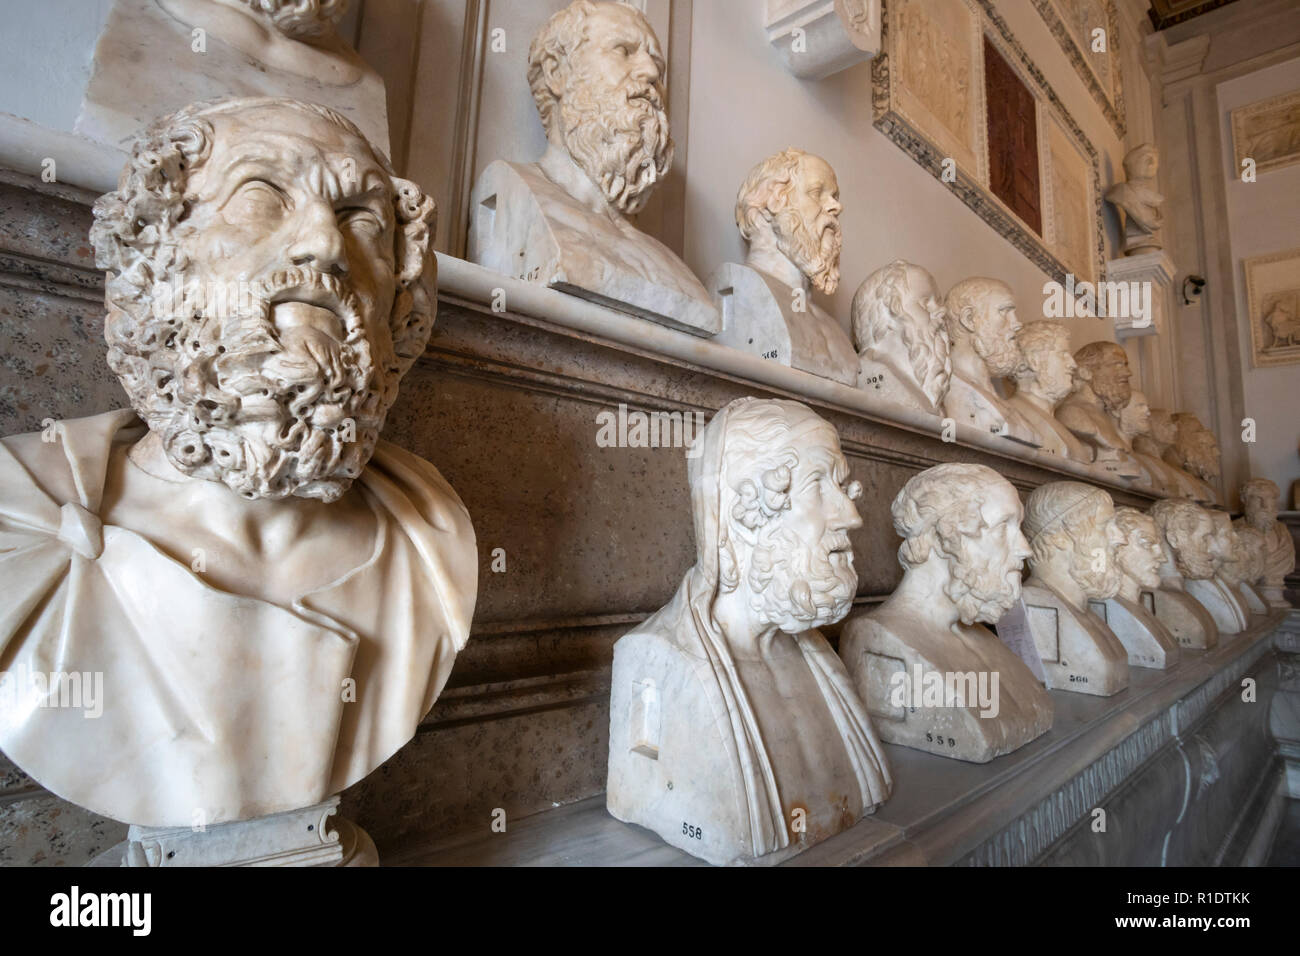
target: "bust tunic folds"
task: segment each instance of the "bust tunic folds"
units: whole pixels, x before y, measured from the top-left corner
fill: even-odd
[[[145,430],[129,409],[66,422],[56,443],[31,434],[0,440],[0,576],[7,582],[0,617],[0,666],[12,673],[103,673],[103,715],[89,719],[80,708],[56,707],[30,686],[0,697],[0,749],[41,784],[65,799],[117,820],[148,826],[191,826],[199,812],[209,825],[313,805],[364,777],[408,741],[440,692],[467,637],[476,594],[477,562],[473,528],[461,500],[432,465],[382,440],[354,487],[370,507],[377,525],[371,556],[331,583],[306,592],[288,608],[217,589],[151,542],[147,533],[101,523],[98,513],[111,458],[125,454]],[[355,680],[355,701],[345,701],[345,679]]]

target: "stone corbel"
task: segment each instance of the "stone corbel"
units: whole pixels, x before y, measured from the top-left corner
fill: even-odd
[[[1150,283],[1150,314],[1145,321],[1140,317],[1133,315],[1134,309],[1121,310],[1124,314],[1113,315],[1116,337],[1121,343],[1128,337],[1159,335],[1164,329],[1167,292],[1175,273],[1174,263],[1163,250],[1154,250],[1132,256],[1125,256],[1107,261],[1105,275],[1109,283]]]
[[[821,79],[875,56],[881,50],[881,0],[767,0],[765,26],[770,44],[781,52],[791,73],[803,79]]]

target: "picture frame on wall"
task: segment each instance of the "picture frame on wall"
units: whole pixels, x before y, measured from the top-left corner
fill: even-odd
[[[1232,110],[1230,116],[1236,176],[1240,174],[1247,159],[1254,160],[1256,174],[1283,168],[1300,162],[1300,90],[1285,93]]]
[[[873,125],[937,178],[979,216],[1055,281],[1096,281],[1103,275],[1104,251],[1099,154],[989,0],[883,0],[882,52],[872,60]]]
[[[1300,247],[1244,260],[1252,346],[1252,367],[1263,368],[1300,363]]]
[[[1123,140],[1127,130],[1123,82],[1122,62],[1119,51],[1120,37],[1118,14],[1115,0],[1032,0],[1033,4],[1095,100],[1118,137]]]

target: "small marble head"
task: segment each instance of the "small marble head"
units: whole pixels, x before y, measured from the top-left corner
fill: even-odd
[[[1262,531],[1269,530],[1278,519],[1280,492],[1276,483],[1266,478],[1256,478],[1247,481],[1241,486],[1240,495],[1243,509],[1247,522]]]
[[[1026,500],[1025,531],[1031,547],[1030,569],[1032,573],[1050,583],[1060,575],[1067,575],[1087,597],[1099,600],[1111,598],[1117,593],[1120,583],[1120,571],[1113,552],[1122,541],[1121,534],[1113,521],[1114,507],[1109,494],[1098,488],[1080,482],[1060,481],[1045,484],[1034,490]]]
[[[1080,382],[1088,384],[1100,400],[1107,414],[1117,419],[1132,397],[1131,375],[1127,355],[1122,346],[1110,341],[1097,341],[1085,345],[1074,354],[1078,367],[1077,375]]]
[[[617,210],[628,215],[639,212],[670,167],[673,149],[665,103],[666,65],[659,41],[645,16],[627,3],[576,0],[552,16],[530,45],[528,56],[528,81],[549,141],[563,148]]]
[[[1163,499],[1152,506],[1150,513],[1156,524],[1173,559],[1176,572],[1186,579],[1199,580],[1213,577],[1216,570],[1216,539],[1218,535],[1214,520],[1208,511],[1189,499]]]
[[[819,292],[833,295],[839,283],[839,261],[842,241],[839,214],[842,209],[835,172],[826,161],[801,149],[789,148],[765,159],[750,171],[738,192],[734,216],[741,235],[750,245],[752,254],[756,249],[773,247],[802,273]]]
[[[1168,409],[1160,408],[1150,408],[1150,422],[1149,435],[1160,447],[1168,447],[1175,442],[1177,435],[1177,428],[1173,421],[1172,414]]]
[[[1027,323],[1016,336],[1023,360],[1013,375],[1018,388],[1054,407],[1072,392],[1077,364],[1069,349],[1070,335],[1068,328],[1062,322],[1050,320],[1038,320]]]
[[[949,340],[945,325],[946,313],[934,279],[925,268],[899,259],[871,273],[856,290],[851,307],[853,340],[857,351],[876,361],[887,362],[911,373],[917,385],[935,406],[940,405],[948,392],[952,369]]]
[[[307,42],[319,40],[331,34],[348,9],[348,0],[241,0],[253,13],[267,20],[278,31],[291,39]]]
[[[1127,584],[1135,590],[1159,588],[1160,582],[1160,569],[1164,559],[1159,530],[1152,516],[1130,507],[1115,508],[1114,521],[1122,539],[1115,552],[1116,563]]]
[[[895,498],[891,508],[895,530],[904,539],[898,551],[899,562],[908,573],[933,561],[944,562],[947,572],[944,594],[953,602],[962,624],[995,623],[1020,597],[1022,564],[1031,552],[1020,527],[1024,509],[1013,486],[987,466],[965,463],[949,463],[929,468],[911,478]]]
[[[1121,410],[1118,420],[1118,427],[1121,434],[1124,438],[1130,441],[1137,436],[1146,434],[1150,431],[1152,415],[1150,408],[1144,393],[1138,390],[1132,390],[1130,398]]]
[[[1263,531],[1250,523],[1233,525],[1234,543],[1232,559],[1223,566],[1222,575],[1231,582],[1244,582],[1248,584],[1255,584],[1261,579],[1265,571],[1265,557],[1266,539]]]
[[[1171,417],[1176,430],[1174,449],[1175,455],[1183,468],[1204,481],[1212,481],[1220,475],[1220,450],[1214,434],[1202,424],[1194,413],[1180,411]]]
[[[98,265],[109,272],[106,286],[108,362],[175,468],[191,477],[218,480],[246,498],[306,497],[332,501],[344,494],[369,460],[402,376],[426,346],[436,308],[427,286],[437,277],[429,246],[436,216],[434,204],[414,183],[396,177],[385,159],[345,117],[325,107],[278,98],[246,98],[196,103],[158,121],[137,142],[117,189],[96,201],[91,236]]]
[[[967,342],[985,363],[992,377],[1013,376],[1021,364],[1021,354],[1015,339],[1022,327],[1017,317],[1014,294],[1009,286],[1000,280],[983,277],[971,277],[958,282],[948,293],[946,301],[947,325],[949,337],[954,347]]]
[[[1129,151],[1123,159],[1123,166],[1127,180],[1131,182],[1137,180],[1149,180],[1154,178],[1158,169],[1158,150],[1152,143],[1143,143]]]
[[[729,404],[726,415],[714,416],[701,440],[707,445],[720,440],[723,451],[718,475],[710,475],[704,455],[687,461],[696,509],[717,492],[719,512],[719,585],[722,591],[744,590],[750,611],[761,621],[792,634],[838,621],[848,612],[858,585],[849,532],[863,525],[853,501],[861,495],[861,485],[852,479],[834,427],[804,406],[792,401],[743,398]],[[720,483],[720,488],[701,487],[712,480]],[[709,434],[724,426],[726,435]],[[701,515],[696,514],[696,528],[701,527]]]

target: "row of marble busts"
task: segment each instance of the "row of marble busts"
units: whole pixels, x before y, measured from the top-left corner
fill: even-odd
[[[1158,409],[1148,423],[1143,396],[1132,392],[1125,353],[1115,343],[1095,342],[1070,357],[1068,331],[1059,322],[1033,322],[1021,329],[1012,291],[1003,281],[984,277],[965,278],[942,296],[925,268],[897,259],[863,280],[852,299],[852,342],[839,323],[811,300],[813,291],[832,294],[840,281],[841,209],[836,173],[825,160],[801,149],[787,148],[757,163],[740,185],[733,213],[747,252],[745,263],[725,263],[702,284],[670,249],[637,229],[631,220],[669,170],[673,149],[664,92],[664,61],[657,38],[645,17],[626,5],[579,0],[552,17],[530,46],[528,79],[547,135],[545,154],[533,165],[497,161],[487,166],[473,192],[468,254],[472,261],[517,278],[534,281],[865,391],[879,399],[885,415],[893,405],[919,410],[1095,467],[1099,478],[1214,503],[1218,498],[1205,482],[1218,475],[1213,437],[1189,415],[1186,429]],[[997,381],[1014,380],[1015,395],[1006,398]]]
[[[894,783],[881,740],[963,760],[985,763],[1045,734],[1053,724],[1052,689],[1110,697],[1129,686],[1130,667],[1176,667],[1184,648],[1206,650],[1284,602],[1279,585],[1295,561],[1289,534],[1277,521],[1278,491],[1269,481],[1255,479],[1241,489],[1247,515],[1234,526],[1227,513],[1184,498],[1162,499],[1148,513],[1114,505],[1107,491],[1078,481],[1048,482],[1022,500],[1010,483],[983,464],[950,463],[928,469],[909,479],[891,504],[903,581],[879,606],[844,623],[837,654],[817,630],[848,616],[857,584],[849,533],[863,525],[852,502],[860,495],[833,427],[799,402],[742,398],[722,409],[707,426],[687,462],[698,557],[672,600],[614,646],[606,806],[615,817],[653,829],[672,845],[714,863],[778,862],[851,825],[889,798]]]

